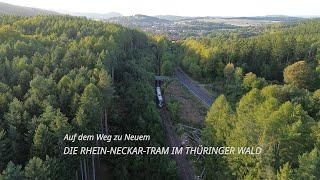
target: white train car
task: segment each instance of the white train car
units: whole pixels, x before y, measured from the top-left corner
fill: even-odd
[[[161,94],[161,90],[159,86],[156,87],[157,101],[158,105],[161,109],[162,106],[163,108],[164,102],[163,98]]]

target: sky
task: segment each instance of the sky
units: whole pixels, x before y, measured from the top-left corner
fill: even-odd
[[[123,15],[133,15],[137,14],[152,15],[169,15],[192,16],[253,16],[276,15],[305,16],[316,16],[320,15],[320,0],[0,0],[2,2],[24,6],[33,7],[62,12],[74,12],[97,13],[119,12]]]

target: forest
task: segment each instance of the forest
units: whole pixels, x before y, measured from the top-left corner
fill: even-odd
[[[214,156],[205,156],[204,164],[205,168],[204,179],[276,179],[280,180],[295,179],[320,179],[320,62],[320,20],[309,20],[291,24],[275,24],[255,33],[243,34],[243,31],[227,31],[216,32],[199,40],[191,39],[180,42],[179,59],[179,65],[195,79],[211,86],[213,91],[218,91],[219,95],[208,111],[205,121],[205,126],[202,130],[202,136],[203,146],[252,147],[259,147],[263,149],[262,155],[245,155],[241,154]],[[221,86],[220,91],[215,86]]]
[[[80,133],[93,134],[102,132],[102,118],[106,111],[110,133],[152,134],[151,141],[144,142],[143,146],[165,146],[165,140],[158,111],[154,102],[153,87],[156,61],[154,57],[158,41],[140,32],[117,25],[68,16],[43,16],[29,17],[1,16],[0,21],[0,163],[0,179],[72,179],[79,168],[79,160],[84,157],[78,156],[66,156],[62,154],[64,147],[69,145],[63,138],[65,134]],[[111,173],[105,176],[111,179],[127,179],[132,176],[138,179],[155,179],[171,178],[176,179],[178,175],[174,161],[167,156],[163,156],[101,157],[101,161],[106,163]],[[78,145],[94,146],[93,142],[82,142]]]
[[[274,80],[282,82],[282,73],[284,68],[289,65],[301,60],[305,60],[311,62],[316,62],[320,55],[319,47],[320,37],[319,29],[320,21],[316,19],[314,20],[306,20],[295,23],[278,23],[261,28],[255,27],[238,29],[235,31],[222,31],[214,32],[209,35],[198,40],[193,39],[189,39],[181,42],[180,63],[184,70],[188,72],[196,79],[209,82],[224,75],[223,70],[228,63],[232,63],[236,66],[241,68],[246,72],[252,72],[268,80]]]
[[[154,87],[154,75],[174,76],[174,70],[178,66],[200,83],[209,85],[209,91],[217,91],[218,96],[208,111],[201,134],[203,146],[263,147],[263,155],[238,155],[204,156],[204,179],[276,179],[280,180],[299,179],[320,180],[320,20],[316,19],[287,23],[279,23],[257,28],[252,27],[227,30],[218,30],[199,39],[188,38],[174,43],[163,36],[152,35],[118,25],[78,17],[49,15],[31,17],[1,16],[0,23],[0,179],[72,179],[79,170],[79,161],[83,160],[84,156],[66,156],[62,154],[63,148],[72,144],[63,140],[64,134],[82,133],[89,134],[106,133],[104,121],[107,117],[109,134],[151,134],[151,141],[135,142],[126,142],[109,145],[134,146],[167,146],[161,118],[155,102]],[[101,163],[107,170],[105,177],[109,179],[179,179],[179,174],[175,160],[167,155],[142,156],[100,156]],[[76,142],[75,146],[96,146],[95,142]]]
[[[237,86],[242,93],[239,100],[230,100],[235,96],[227,95],[220,95],[209,109],[205,122],[205,127],[202,132],[202,138],[203,142],[206,146],[259,147],[263,149],[262,155],[247,155],[205,156],[205,163],[206,171],[204,179],[212,179],[217,176],[220,179],[306,179],[319,179],[320,175],[320,156],[319,152],[320,138],[320,100],[319,96],[320,90],[312,91],[298,87],[291,83],[282,85],[276,84],[267,84],[256,86],[259,81],[255,74],[251,73],[244,77],[242,81]]]

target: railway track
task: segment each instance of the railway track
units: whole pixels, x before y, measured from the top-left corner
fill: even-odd
[[[174,131],[170,115],[169,111],[165,108],[167,107],[165,106],[160,109],[160,112],[167,141],[171,148],[172,147],[180,147],[181,145],[180,139],[177,137]],[[183,180],[192,180],[196,179],[195,173],[193,167],[187,159],[185,152],[184,153],[180,155],[174,154],[176,155],[172,155],[175,160],[180,173],[180,179]]]

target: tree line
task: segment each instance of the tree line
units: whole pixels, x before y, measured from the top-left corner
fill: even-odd
[[[224,91],[215,101],[208,111],[205,121],[205,127],[202,132],[202,139],[205,146],[262,147],[262,155],[245,155],[241,154],[227,155],[205,156],[205,179],[277,179],[281,180],[288,179],[320,179],[320,172],[320,97],[320,83],[319,62],[320,58],[317,44],[319,40],[318,30],[320,25],[318,21],[312,20],[306,22],[302,22],[292,26],[275,30],[270,30],[264,34],[251,37],[247,39],[242,39],[240,44],[235,45],[236,41],[232,38],[226,41],[225,55],[221,56],[222,61],[214,59],[222,64],[218,66],[213,65],[216,75],[223,80]],[[200,73],[197,77],[201,79],[206,78],[202,73],[207,71],[201,67],[201,57],[198,66]],[[191,40],[202,48],[200,52],[207,52],[207,48],[199,42]],[[245,57],[234,52],[241,52],[242,50],[251,51]],[[211,39],[206,43],[215,44],[220,44],[220,40]],[[250,43],[252,48],[246,47]],[[218,73],[217,68],[222,72]],[[211,73],[210,78],[213,78]]]
[[[157,41],[136,30],[131,30],[118,25],[67,16],[41,16],[31,17],[1,16],[0,21],[0,164],[0,178],[9,179],[70,179],[74,177],[75,171],[78,167],[80,156],[66,156],[62,154],[64,147],[72,144],[62,140],[65,134],[81,133],[92,134],[102,132],[101,120],[107,110],[107,117],[110,124],[109,133],[152,134],[152,140],[142,146],[164,145],[164,136],[159,115],[154,102],[153,91],[153,79],[156,64],[153,47],[157,45]],[[108,177],[126,179],[130,177],[163,179],[168,177],[177,178],[177,173],[174,162],[167,156],[145,156],[143,157],[102,157],[102,161],[112,170]],[[93,146],[94,142],[82,142],[71,145]],[[137,144],[123,144],[127,146]]]
[[[315,62],[320,57],[319,44],[320,40],[319,31],[319,19],[307,20],[294,23],[275,24],[269,27],[261,28],[249,28],[248,35],[243,34],[243,30],[233,31],[224,31],[214,32],[209,35],[198,40],[194,39],[190,39],[180,42],[179,62],[185,71],[189,72],[193,77],[203,81],[211,81],[217,78],[223,78],[223,70],[226,64],[232,63],[239,67],[243,68],[244,72],[252,72],[269,80],[276,80],[282,82],[282,73],[284,68],[289,65],[301,60],[305,60],[309,62]]]

